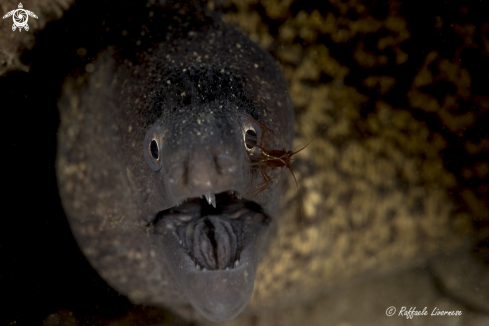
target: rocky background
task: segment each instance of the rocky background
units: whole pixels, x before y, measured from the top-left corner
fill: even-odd
[[[489,21],[486,8],[477,1],[455,4],[436,1],[427,6],[422,1],[325,1],[319,6],[309,1],[265,1],[209,1],[208,6],[222,11],[226,20],[237,25],[278,60],[289,83],[297,118],[295,148],[299,148],[322,131],[309,147],[295,156],[294,172],[301,186],[303,207],[290,207],[301,214],[304,233],[293,241],[296,252],[317,253],[316,258],[301,262],[283,258],[283,249],[271,255],[276,274],[261,275],[251,306],[263,301],[274,302],[289,292],[298,294],[277,309],[264,305],[261,313],[235,320],[232,324],[269,325],[487,325],[489,308],[483,304],[484,294],[472,300],[462,300],[437,281],[444,279],[443,271],[473,265],[464,258],[470,256],[483,263],[489,262],[489,205],[488,200],[489,154]],[[64,76],[89,72],[99,51],[122,40],[136,42],[142,36],[140,26],[147,12],[116,1],[46,2],[24,1],[24,8],[33,11],[40,19],[29,19],[30,32],[11,32],[11,18],[0,21],[0,86],[2,98],[2,138],[5,142],[3,162],[6,181],[8,214],[2,217],[0,292],[9,304],[2,306],[0,321],[10,325],[187,325],[184,321],[161,309],[134,306],[114,291],[93,271],[79,251],[71,235],[59,202],[54,171],[58,117],[56,106]],[[401,305],[464,311],[461,318],[424,317],[411,319],[384,316],[388,307]],[[314,225],[321,216],[336,216],[328,226],[340,234],[330,246],[337,260],[326,260],[330,252],[320,252]],[[324,277],[332,277],[333,285],[302,293],[292,286],[269,287],[280,272],[300,280],[295,287],[311,287]],[[345,262],[352,276],[360,270],[370,272],[345,285],[338,273],[344,271],[317,261]],[[388,247],[384,258],[373,255],[349,255],[349,251],[366,247],[373,253]],[[376,213],[385,219],[369,219],[367,214],[344,218],[354,209]],[[422,263],[434,252],[447,252],[427,268]],[[0,4],[1,15],[16,8],[18,4],[10,1]],[[310,262],[310,275],[298,273],[294,266]],[[285,199],[298,198],[292,186]],[[453,255],[450,250],[459,247],[462,253]],[[411,268],[392,273],[396,266]],[[458,280],[468,272],[462,269]]]

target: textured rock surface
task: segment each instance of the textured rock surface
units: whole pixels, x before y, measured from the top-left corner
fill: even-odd
[[[282,217],[288,221],[279,225],[277,242],[271,245],[269,257],[250,306],[264,308],[288,297],[292,303],[302,296],[310,298],[315,291],[371,271],[379,272],[414,264],[438,251],[448,251],[473,235],[472,221],[476,220],[476,228],[487,224],[487,151],[485,147],[488,97],[482,90],[473,85],[481,82],[474,67],[462,64],[460,58],[470,55],[482,58],[466,49],[479,47],[474,36],[479,35],[484,41],[485,25],[462,24],[475,9],[460,8],[439,17],[426,13],[415,22],[412,9],[398,3],[365,5],[360,2],[330,2],[318,8],[312,8],[301,2],[287,3],[273,1],[244,3],[240,1],[228,3],[226,18],[249,32],[250,36],[272,52],[282,65],[296,109],[296,149],[313,137],[324,126],[328,127],[296,159],[295,172],[302,184],[303,218],[299,223],[294,220],[301,213],[298,203],[290,200],[298,195],[292,187],[286,196],[287,212],[294,213]],[[419,33],[428,26],[440,39],[429,45]],[[459,38],[447,49],[443,44],[444,38]],[[477,229],[477,237],[484,237],[485,231]],[[470,161],[472,167],[461,167]]]

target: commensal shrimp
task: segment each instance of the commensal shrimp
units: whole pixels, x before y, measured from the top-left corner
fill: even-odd
[[[282,150],[270,149],[267,148],[269,140],[274,133],[270,128],[247,115],[243,114],[239,114],[239,116],[261,127],[262,129],[259,143],[255,132],[248,133],[247,131],[245,142],[247,148],[251,149],[256,146],[259,150],[259,155],[250,154],[251,161],[250,166],[258,167],[264,181],[256,185],[254,190],[247,193],[249,194],[253,194],[252,199],[267,188],[272,179],[269,174],[270,170],[277,168],[287,168],[293,176],[298,191],[299,188],[297,180],[291,168],[291,160],[292,156],[298,153],[307,147],[313,139],[300,149],[294,152],[283,149]],[[265,139],[265,132],[269,132],[269,136]],[[279,175],[285,170],[283,169]]]

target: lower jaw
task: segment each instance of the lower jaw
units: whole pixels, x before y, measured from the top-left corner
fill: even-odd
[[[155,235],[167,260],[174,279],[191,304],[198,312],[211,321],[216,322],[223,322],[235,318],[245,307],[251,297],[253,291],[256,269],[261,256],[264,252],[270,229],[270,219],[262,212],[256,203],[244,201],[241,207],[234,211],[223,209],[223,214],[206,215],[183,221],[178,218],[178,208],[165,211],[155,224]],[[195,204],[197,200],[188,201]],[[215,213],[215,209],[210,212]]]

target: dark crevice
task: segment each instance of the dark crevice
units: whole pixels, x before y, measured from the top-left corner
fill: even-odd
[[[215,238],[215,231],[214,226],[211,222],[210,220],[206,220],[205,222],[205,226],[206,224],[208,230],[207,235],[213,247],[216,248],[217,246],[217,242]]]

